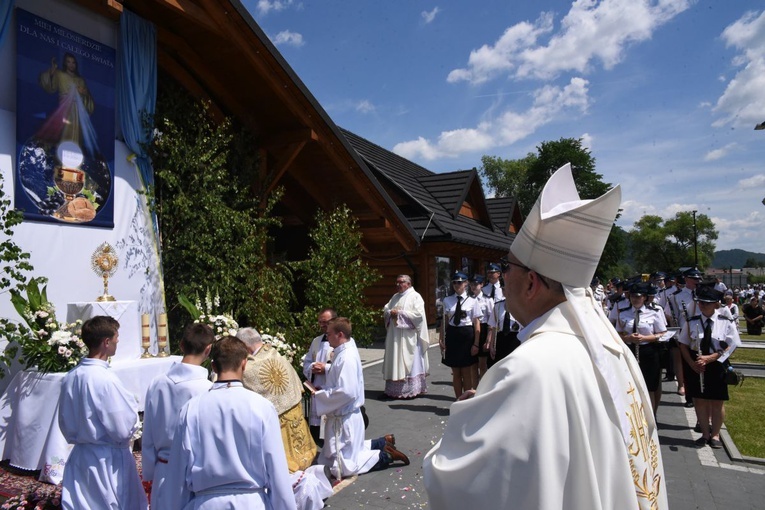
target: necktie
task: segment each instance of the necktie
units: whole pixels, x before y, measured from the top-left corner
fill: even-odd
[[[707,320],[704,330],[704,334],[703,338],[701,342],[701,351],[702,355],[706,355],[711,353],[712,347],[712,320],[711,318]]]
[[[324,334],[322,338],[321,342],[328,342],[328,339],[326,334]]]
[[[452,319],[452,324],[455,326],[459,326],[461,318],[462,309],[461,308],[461,300],[462,300],[461,296],[457,296],[457,302],[455,311],[454,315]]]
[[[506,312],[504,317],[502,331],[506,333],[510,332],[510,314]]]
[[[490,297],[493,299],[495,298],[496,285],[492,284]]]
[[[635,314],[632,331],[633,333],[637,333],[638,324],[639,324],[640,313],[640,309],[635,310]],[[639,362],[639,348],[640,348],[638,343],[634,343],[633,346],[633,350]]]

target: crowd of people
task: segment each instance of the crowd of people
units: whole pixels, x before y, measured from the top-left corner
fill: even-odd
[[[332,483],[345,477],[383,469],[394,463],[410,464],[408,457],[396,448],[393,434],[370,440],[364,440],[364,378],[350,322],[328,307],[318,317],[322,334],[305,358],[306,386],[311,394],[311,415],[324,421],[323,447],[319,451],[302,409],[303,383],[294,368],[252,328],[241,328],[236,335],[216,339],[209,325],[195,323],[186,328],[179,346],[184,357],[150,383],[145,400],[142,447],[143,479],[150,487],[150,507],[162,509],[214,509],[227,508],[320,509],[333,491]],[[115,355],[119,341],[119,322],[107,316],[97,316],[82,325],[82,338],[90,353],[64,378],[60,400],[59,426],[66,440],[74,446],[65,468],[61,505],[65,509],[99,508],[147,509],[149,501],[128,444],[140,425],[137,400],[108,368],[108,358]],[[213,372],[212,381],[202,364],[209,356]]]
[[[615,279],[603,286],[593,276],[621,200],[618,186],[595,200],[580,200],[568,165],[551,177],[504,258],[488,266],[486,276],[456,271],[452,277],[452,294],[444,298],[439,345],[443,364],[451,368],[455,398],[441,439],[424,457],[423,470],[430,506],[441,509],[486,508],[555,509],[608,508],[667,509],[667,492],[655,417],[660,407],[662,371],[695,410],[698,419],[699,447],[719,448],[727,389],[728,359],[739,344],[738,317],[746,317],[748,331],[761,331],[764,313],[755,288],[739,312],[737,295],[692,267],[678,276],[656,271],[649,278]],[[180,346],[184,358],[153,380],[146,394],[143,439],[143,479],[151,481],[151,507],[166,509],[260,508],[321,509],[337,481],[410,461],[397,447],[394,434],[365,440],[364,375],[350,320],[325,307],[317,316],[320,334],[313,340],[303,360],[304,383],[288,362],[250,327],[216,341],[210,327],[197,323],[186,328]],[[65,468],[62,497],[63,508],[146,508],[148,503],[128,443],[139,424],[136,401],[108,369],[107,359],[117,350],[119,323],[107,317],[96,317],[83,324],[82,336],[90,354],[65,377],[59,402],[61,431],[74,448]],[[382,312],[386,329],[383,398],[410,399],[427,393],[429,338],[424,304],[409,275],[397,275],[396,292]],[[212,382],[201,365],[209,356],[214,374]],[[302,405],[305,388],[311,394],[307,418]]]

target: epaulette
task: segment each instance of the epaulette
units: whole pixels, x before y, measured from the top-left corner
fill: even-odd
[[[630,306],[632,305],[628,306],[624,308],[619,308],[618,310],[619,312],[623,312],[628,310],[632,307]]]
[[[682,289],[678,288],[672,295],[675,295],[682,292]]]
[[[659,308],[656,304],[652,302],[647,305],[647,309],[648,308],[652,310],[657,311],[659,310]]]
[[[690,321],[697,320],[701,321],[701,315],[696,315],[691,317],[687,320],[690,322]]]

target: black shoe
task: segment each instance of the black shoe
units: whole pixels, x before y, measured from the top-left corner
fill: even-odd
[[[664,382],[671,382],[675,380],[675,377],[673,376],[668,376],[663,379]]]
[[[710,440],[702,437],[700,437],[694,442],[697,447],[703,447],[707,445],[709,441]]]
[[[702,432],[701,430],[700,423],[697,422],[693,430],[697,433],[701,433]]]
[[[723,447],[722,442],[718,439],[710,438],[708,443],[710,447],[714,449],[719,449]]]
[[[693,402],[685,402],[684,407],[687,408],[693,408],[694,406]]]

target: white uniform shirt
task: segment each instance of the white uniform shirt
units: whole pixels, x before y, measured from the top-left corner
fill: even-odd
[[[664,321],[661,317],[663,310],[660,315],[658,311],[642,306],[638,318],[638,323],[636,327],[636,332],[642,335],[652,335],[666,332],[666,328],[664,325]],[[629,309],[620,313],[616,326],[617,332],[624,333],[622,332],[631,333],[635,330],[635,321],[636,309],[631,306]],[[639,345],[646,345],[652,342],[644,341]]]
[[[741,343],[738,330],[734,323],[719,314],[718,310],[715,310],[711,317],[713,321],[712,328],[712,352],[720,352],[721,356],[717,361],[721,363],[728,359],[733,352]],[[693,351],[699,352],[704,334],[704,329],[707,321],[707,317],[700,315],[693,317],[683,329],[678,340],[679,342],[688,346]],[[721,342],[725,342],[729,346],[727,350],[723,347]]]
[[[477,318],[480,320],[482,317],[482,311],[477,299],[469,296],[466,292],[460,296],[462,300],[461,305],[462,316],[459,322],[460,327],[473,325],[473,319]],[[446,325],[453,325],[452,318],[455,314],[457,302],[457,294],[453,294],[444,298],[443,303],[444,309],[444,313],[446,317]]]

